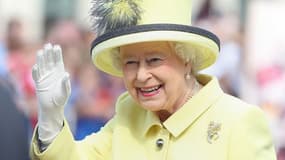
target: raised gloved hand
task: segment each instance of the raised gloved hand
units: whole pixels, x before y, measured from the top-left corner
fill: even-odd
[[[43,49],[39,50],[37,54],[36,63],[33,67],[32,74],[33,78],[35,82],[37,99],[38,99],[38,133],[40,141],[46,145],[50,144],[63,127],[64,115],[64,106],[68,99],[70,95],[71,90],[69,74],[65,71],[63,61],[61,48],[57,45],[53,46],[50,44],[46,44]]]

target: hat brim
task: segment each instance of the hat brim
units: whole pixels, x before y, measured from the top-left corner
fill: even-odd
[[[171,24],[152,24],[148,25],[140,25],[113,31],[102,35],[95,39],[92,44],[91,50],[92,60],[96,67],[101,70],[105,72],[114,76],[122,77],[122,71],[118,68],[114,66],[112,55],[112,49],[125,45],[142,42],[159,41],[170,41],[179,42],[186,45],[190,45],[196,49],[196,54],[200,54],[199,55],[200,66],[196,66],[196,70],[201,70],[213,64],[216,60],[220,47],[220,43],[218,38],[212,33],[206,30],[199,28],[190,26]]]

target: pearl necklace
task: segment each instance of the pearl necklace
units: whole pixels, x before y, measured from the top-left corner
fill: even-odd
[[[194,95],[196,93],[200,90],[200,87],[201,89],[199,82],[198,84],[197,80],[194,80],[194,83],[192,88],[189,92],[188,90],[186,101],[185,99],[185,103],[191,99]]]

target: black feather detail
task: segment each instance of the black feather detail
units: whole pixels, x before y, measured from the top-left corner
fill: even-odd
[[[93,5],[91,9],[91,13],[92,27],[96,34],[99,36],[105,33],[113,30],[116,29],[122,28],[134,25],[136,25],[141,18],[141,14],[142,10],[138,4],[140,0],[93,0]]]

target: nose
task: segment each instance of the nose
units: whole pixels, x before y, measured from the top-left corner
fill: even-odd
[[[140,82],[144,82],[150,78],[151,76],[150,70],[147,68],[145,63],[140,63],[137,71],[136,79]]]

